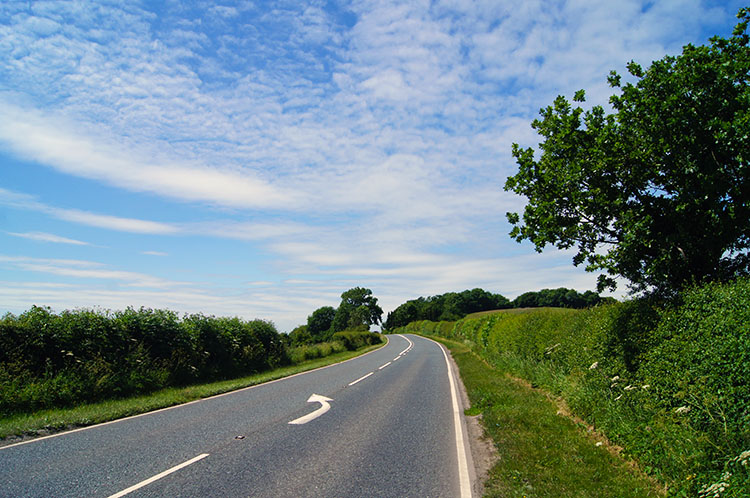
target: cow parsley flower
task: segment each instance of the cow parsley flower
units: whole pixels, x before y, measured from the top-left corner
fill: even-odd
[[[750,450],[747,450],[739,454],[734,460],[744,466],[747,466],[750,461]]]

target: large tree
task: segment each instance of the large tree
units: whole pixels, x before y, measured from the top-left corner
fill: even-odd
[[[586,264],[587,271],[605,271],[599,277],[599,289],[616,287],[615,277],[626,277],[634,291],[654,291],[669,294],[691,283],[730,278],[750,270],[750,177],[748,167],[750,156],[750,53],[747,30],[750,10],[744,8],[737,14],[740,20],[730,38],[713,37],[708,46],[685,45],[681,55],[663,57],[645,70],[633,61],[627,66],[633,82],[623,85],[619,74],[610,72],[609,83],[618,93],[610,98],[611,114],[598,105],[586,111],[560,96],[531,124],[543,138],[538,159],[533,148],[524,149],[513,143],[513,153],[520,171],[506,180],[505,189],[529,198],[522,215],[508,212],[508,220],[514,226],[510,235],[518,241],[529,239],[540,253],[546,245],[577,249],[573,264]],[[574,102],[585,101],[583,89],[575,94]]]
[[[360,287],[356,287],[346,291],[340,295],[342,299],[332,323],[332,328],[335,333],[344,330],[362,328],[369,329],[370,325],[377,324],[381,322],[383,311],[377,303],[378,299],[372,295],[372,290]]]

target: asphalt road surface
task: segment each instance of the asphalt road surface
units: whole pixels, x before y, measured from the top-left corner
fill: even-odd
[[[471,496],[466,453],[457,395],[444,350],[436,343],[417,336],[394,336],[385,347],[347,362],[246,389],[139,416],[0,448],[0,497],[205,497],[209,496],[276,497],[450,497]]]

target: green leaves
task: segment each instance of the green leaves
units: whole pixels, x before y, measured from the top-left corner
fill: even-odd
[[[587,111],[558,96],[531,125],[543,137],[538,160],[532,148],[524,149],[514,143],[512,152],[520,169],[506,181],[505,189],[529,198],[523,213],[508,213],[512,239],[531,241],[539,252],[549,244],[561,249],[576,247],[575,265],[586,264],[587,271],[603,271],[599,288],[614,287],[614,276],[626,277],[635,291],[653,290],[667,295],[693,282],[732,278],[750,270],[744,255],[750,246],[750,183],[747,152],[750,148],[750,91],[748,84],[750,53],[746,32],[750,11],[743,9],[732,39],[713,38],[710,46],[685,46],[681,55],[665,57],[645,69],[631,60],[627,67],[636,82],[622,85],[620,75],[611,71],[607,81],[620,92],[609,99],[614,112],[609,114],[599,105]],[[585,102],[585,92],[579,89],[572,101]]]
[[[342,300],[336,312],[332,322],[332,332],[338,332],[350,329],[361,329],[369,330],[369,326],[380,323],[383,312],[381,307],[377,303],[377,298],[373,296],[370,289],[356,287],[344,292],[341,296]]]

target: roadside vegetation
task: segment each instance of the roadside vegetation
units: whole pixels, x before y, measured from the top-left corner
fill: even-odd
[[[69,429],[91,425],[164,408],[255,385],[340,362],[368,352],[383,345],[379,343],[353,351],[332,352],[329,356],[321,356],[329,347],[323,346],[319,349],[320,356],[310,359],[299,359],[290,365],[240,378],[163,389],[147,394],[92,403],[85,403],[67,408],[54,408],[25,413],[17,413],[0,417],[0,445],[17,441],[24,437],[34,437]],[[341,349],[339,342],[331,345],[331,350]],[[305,348],[307,356],[312,358],[316,353],[310,354],[311,348]],[[292,348],[291,357],[299,355],[297,348]]]
[[[374,297],[370,289],[359,287],[355,287],[341,293],[341,301],[338,307],[324,306],[317,309],[307,318],[307,323],[299,326],[290,332],[289,337],[293,345],[305,345],[329,341],[333,339],[335,334],[350,331],[368,332],[371,326],[380,324],[383,312],[378,304],[378,299]],[[341,340],[347,341],[347,337],[339,336]]]
[[[623,449],[621,455],[639,462],[641,469],[664,484],[670,496],[733,497],[750,496],[750,304],[750,279],[742,278],[734,282],[706,284],[683,292],[679,301],[639,299],[582,310],[562,309],[512,310],[449,322],[419,321],[389,332],[397,333],[412,332],[444,337],[461,342],[499,374],[518,378],[563,400],[573,413]],[[468,387],[473,410],[481,411],[487,429],[501,452],[515,435],[491,426],[499,410],[515,411],[488,378],[485,387],[474,389]],[[523,478],[533,482],[541,478],[542,467],[530,466]],[[539,462],[554,462],[556,457],[539,448]],[[502,480],[509,476],[506,461],[493,475]],[[513,427],[508,418],[500,426]]]
[[[492,367],[464,343],[432,336],[448,347],[459,368],[462,380],[472,404],[467,415],[481,415],[486,434],[495,442],[499,457],[484,484],[484,497],[572,496],[577,497],[655,497],[664,495],[663,487],[617,455],[601,436],[588,430],[580,420],[567,416],[565,409],[541,390],[532,388],[529,384],[511,376],[507,370]]]
[[[327,341],[313,344],[295,345],[286,334],[280,334],[271,322],[260,320],[244,321],[238,318],[220,318],[197,314],[180,317],[172,311],[141,308],[115,312],[88,310],[65,311],[57,315],[47,308],[35,307],[18,316],[8,314],[0,320],[0,419],[52,409],[64,408],[143,395],[166,389],[240,378],[302,363],[309,360],[339,355],[381,342],[380,335],[364,331],[343,332]],[[185,390],[176,389],[177,398],[198,388],[190,387]],[[210,386],[206,392],[216,393]]]

